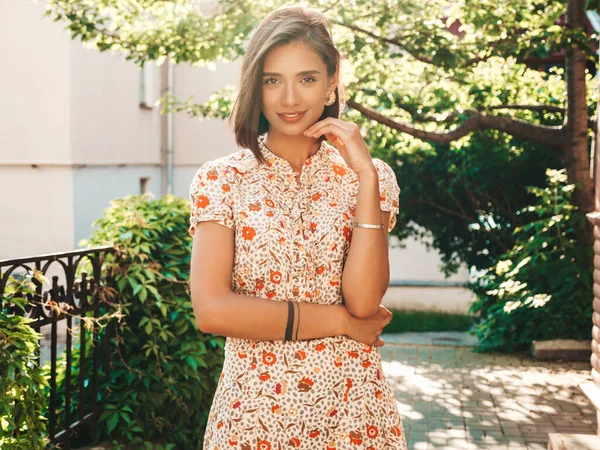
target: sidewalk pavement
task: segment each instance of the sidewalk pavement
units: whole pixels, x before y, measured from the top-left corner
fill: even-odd
[[[547,450],[549,432],[586,434],[596,434],[596,411],[577,385],[591,380],[590,362],[539,362],[526,355],[509,355],[472,352],[477,338],[462,332],[382,334],[385,346],[380,348],[384,371],[395,393],[410,450],[473,450],[477,449],[496,450]]]

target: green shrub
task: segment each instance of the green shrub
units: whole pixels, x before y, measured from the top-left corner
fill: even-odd
[[[47,406],[42,387],[48,385],[47,380],[37,363],[36,358],[39,353],[39,340],[42,336],[27,325],[33,320],[19,316],[6,316],[0,307],[0,448],[7,450],[35,450],[44,449],[48,441],[46,433],[46,423],[43,412]],[[9,302],[23,309],[26,302],[24,298],[13,295],[12,286],[17,286],[17,290],[23,291],[22,287],[29,291],[34,291],[27,277],[21,287],[14,283],[7,287],[7,291],[0,304],[5,305]]]
[[[514,228],[515,244],[513,248],[501,256],[497,264],[487,269],[471,286],[477,296],[469,312],[477,315],[471,334],[478,336],[480,343],[478,351],[494,350],[515,352],[526,351],[533,340],[556,339],[591,339],[593,250],[590,246],[576,242],[574,230],[576,224],[586,220],[585,215],[569,202],[575,185],[567,184],[567,178],[564,170],[547,170],[548,185],[544,188],[531,187],[527,188],[539,199],[536,203],[519,212],[528,216],[525,226]]]
[[[101,398],[100,433],[94,443],[109,439],[113,445],[127,444],[137,448],[147,448],[152,442],[161,444],[159,448],[200,449],[210,407],[222,367],[224,355],[224,337],[201,333],[197,328],[189,296],[189,270],[192,240],[188,233],[189,204],[187,200],[168,195],[156,201],[150,195],[117,198],[94,225],[99,225],[89,240],[81,243],[88,246],[115,245],[117,254],[107,256],[105,263],[116,275],[117,294],[121,321],[116,327],[116,336],[112,341],[111,365],[108,384],[101,379],[100,391],[107,393]],[[74,366],[78,361],[78,352],[74,352]],[[64,364],[59,363],[59,371],[64,371]],[[91,443],[90,435],[82,437]],[[90,374],[91,366],[85,369]]]

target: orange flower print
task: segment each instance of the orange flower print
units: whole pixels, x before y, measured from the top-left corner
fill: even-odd
[[[301,442],[299,438],[295,437],[294,437],[290,439],[287,445],[292,447],[295,448],[299,448]]]
[[[372,346],[367,344],[363,344],[363,346],[362,351],[366,353],[371,353],[373,348]]]
[[[270,199],[265,199],[265,204],[269,207],[273,208],[275,206],[274,202]]]
[[[229,442],[228,440],[230,446],[237,446],[238,444],[238,437],[236,433],[229,438]]]
[[[217,424],[217,429],[218,429],[222,428],[223,424],[223,421],[219,421]]]
[[[342,365],[342,359],[341,355],[337,355],[334,361],[334,365],[337,367],[341,367]]]
[[[359,431],[351,431],[349,434],[351,444],[358,445],[362,444],[363,440],[362,437],[362,433]]]
[[[281,405],[276,404],[272,406],[271,410],[273,414],[279,415],[283,412],[280,406]]]
[[[346,385],[348,391],[353,385],[352,380],[352,379],[348,377],[347,379],[346,377]]]
[[[302,350],[297,350],[294,357],[296,359],[302,360],[306,359],[306,352]]]
[[[238,399],[234,399],[230,404],[230,408],[234,409],[238,409],[241,405],[241,401]]]
[[[330,441],[332,442],[329,442],[326,448],[326,450],[337,450],[336,445],[334,441]]]
[[[252,227],[248,226],[244,226],[242,230],[242,237],[247,240],[251,240],[255,237],[256,233],[255,229]]]
[[[251,212],[252,211],[260,211],[262,208],[260,203],[258,202],[254,202],[256,203],[253,203],[248,206]]]
[[[391,430],[393,434],[399,437],[402,436],[402,429],[396,425],[394,425]]]
[[[207,196],[203,195],[199,195],[197,198],[195,203],[196,207],[201,208],[205,208],[210,205],[210,201]]]
[[[273,211],[267,211],[266,214],[266,216],[271,217],[275,216],[274,215]]]
[[[310,225],[310,230],[311,232],[315,232],[317,228],[317,224],[315,222],[311,222]]]
[[[257,278],[255,281],[255,285],[256,289],[260,291],[261,290],[264,288],[265,284],[264,279],[262,278]]]
[[[240,220],[242,220],[248,217],[248,214],[245,212],[243,211],[239,213]]]
[[[269,373],[268,372],[264,372],[259,375],[259,379],[264,382],[264,381],[268,381],[271,378]]]
[[[362,362],[362,366],[365,368],[368,368],[373,364],[367,359]]]
[[[338,175],[343,176],[346,174],[346,170],[341,166],[334,164],[333,165],[333,171]]]
[[[294,296],[298,296],[299,292],[299,290],[298,286],[294,286],[292,290],[292,292]]]
[[[314,385],[314,381],[311,379],[307,377],[303,377],[298,383],[298,390],[301,392],[307,392],[311,390],[313,385]]]
[[[229,192],[231,189],[229,185],[227,184],[223,184],[222,186],[222,190],[225,192]]]
[[[271,450],[271,444],[269,441],[265,440],[258,440],[256,449],[259,450]]]
[[[367,427],[367,432],[366,430],[367,437],[371,438],[372,439],[376,438],[378,436],[379,432],[377,427],[373,425],[371,425]]]
[[[352,359],[358,358],[359,355],[357,351],[351,350],[353,351],[348,351],[347,353],[349,357],[354,358]]]
[[[273,299],[271,298],[273,298],[277,295],[276,290],[268,290],[266,294],[267,298]]]
[[[383,394],[380,390],[376,390],[374,394],[374,395],[378,400],[382,400],[384,399],[384,395]]]
[[[279,284],[281,282],[282,278],[281,272],[277,271],[271,271],[270,277],[270,281],[275,284]]]
[[[318,352],[319,352],[323,351],[326,347],[326,344],[324,343],[320,343],[315,346],[315,350]]]
[[[330,407],[326,414],[329,417],[335,417],[338,413],[338,411],[336,407]]]
[[[280,237],[279,241],[278,241],[280,245],[283,245],[285,243],[286,239],[282,236],[283,237]]]
[[[238,352],[238,357],[241,359],[247,358],[247,354],[244,352]]]
[[[207,179],[212,180],[217,180],[218,178],[218,173],[216,170],[212,169],[207,172]]]
[[[318,267],[316,273],[319,275],[323,274],[325,270],[325,267],[322,265]]]
[[[344,226],[343,229],[343,234],[345,238],[348,242],[351,242],[352,234],[351,230],[346,226]]]
[[[272,366],[277,360],[277,358],[275,354],[271,352],[267,352],[263,353],[262,358],[263,363],[269,366]]]
[[[338,286],[340,284],[339,279],[339,275],[335,275],[331,278],[330,283],[330,285],[334,286]]]
[[[285,394],[287,391],[287,381],[283,380],[275,384],[275,393],[278,394]]]
[[[322,433],[318,430],[317,429],[310,431],[309,436],[310,438],[314,438],[319,436]]]
[[[318,201],[321,197],[321,193],[317,193],[313,195],[312,198],[313,201]]]

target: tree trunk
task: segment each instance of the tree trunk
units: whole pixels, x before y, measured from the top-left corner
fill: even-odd
[[[581,212],[587,213],[595,211],[594,196],[594,184],[590,176],[590,168],[587,133],[588,127],[588,116],[586,96],[586,82],[585,77],[586,63],[583,52],[574,44],[571,48],[566,48],[565,64],[566,68],[565,72],[567,88],[567,105],[565,117],[564,139],[562,149],[562,159],[570,183],[578,183],[579,187],[575,190],[572,200]],[[585,11],[584,6],[585,0],[568,0],[566,22],[569,29],[585,29]],[[579,242],[593,245],[593,225],[586,220],[584,225],[576,234]]]

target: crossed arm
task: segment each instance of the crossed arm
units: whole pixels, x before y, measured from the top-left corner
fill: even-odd
[[[341,280],[342,292],[347,310],[354,316],[360,318],[366,318],[376,313],[389,284],[388,224],[391,213],[380,209],[380,195],[378,175],[376,169],[372,171],[359,176],[359,184],[355,220],[360,223],[384,224],[386,228],[382,230],[354,227],[350,246],[344,267]]]

